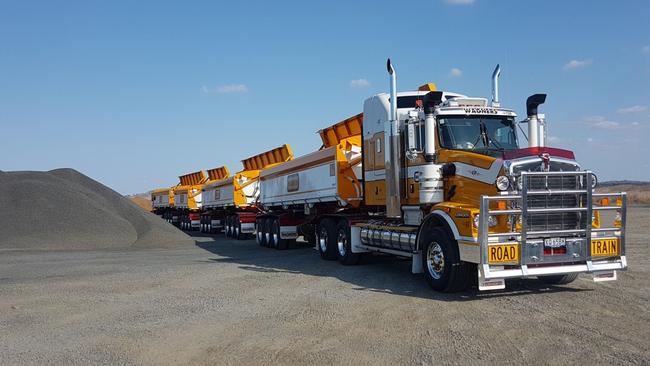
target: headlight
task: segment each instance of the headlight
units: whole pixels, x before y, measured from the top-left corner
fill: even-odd
[[[499,176],[496,180],[496,187],[501,191],[505,191],[509,189],[510,183],[509,178],[506,176]]]
[[[495,216],[490,215],[488,218],[488,226],[490,227],[494,227],[498,224],[497,220]],[[480,215],[478,214],[474,216],[473,223],[476,228],[478,228],[480,220]]]

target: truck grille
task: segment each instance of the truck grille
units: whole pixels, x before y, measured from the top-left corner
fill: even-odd
[[[578,212],[562,212],[560,213],[543,213],[527,214],[527,231],[571,230],[584,228],[587,223],[587,216]],[[587,201],[587,197],[586,193],[554,193],[545,195],[527,195],[526,197],[528,208],[564,208],[581,207]],[[538,176],[528,176],[527,191],[568,190],[577,190],[584,189],[581,176],[577,175],[563,175],[559,176],[549,175],[540,175]]]

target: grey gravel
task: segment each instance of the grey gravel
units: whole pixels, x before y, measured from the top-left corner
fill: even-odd
[[[137,247],[141,248],[160,247],[193,246],[193,240],[167,223],[150,213],[146,212],[118,193],[96,181],[72,169],[58,169],[47,172],[25,171],[0,173],[0,249],[96,249]]]
[[[366,365],[508,364],[567,364],[646,365],[650,363],[649,260],[650,208],[631,208],[628,250],[630,270],[621,274],[616,282],[594,283],[588,275],[567,286],[546,286],[533,279],[512,281],[504,292],[479,293],[476,289],[460,294],[432,293],[421,277],[410,274],[408,261],[377,255],[365,258],[361,265],[348,267],[321,260],[314,249],[305,247],[279,251],[259,247],[252,241],[233,241],[220,236],[196,238],[196,246],[145,250],[26,251],[0,251],[0,365],[52,364],[57,365],[119,364],[158,365],[242,365],[343,364]]]

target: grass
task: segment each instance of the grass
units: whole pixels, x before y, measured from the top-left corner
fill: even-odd
[[[597,192],[626,192],[628,197],[628,204],[650,204],[650,184],[616,184],[614,185],[607,185],[596,189]]]

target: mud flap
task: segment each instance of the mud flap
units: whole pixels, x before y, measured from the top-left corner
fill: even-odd
[[[369,252],[363,246],[361,242],[361,228],[356,226],[352,226],[350,227],[351,231],[351,249],[352,253],[364,253]]]
[[[593,281],[596,282],[600,282],[613,281],[617,280],[617,272],[615,271],[604,271],[600,272],[597,272],[593,273]]]
[[[413,274],[424,273],[424,271],[422,263],[422,251],[418,251],[414,253],[413,252],[412,261],[412,272]]]
[[[481,272],[479,269],[478,274],[478,287],[480,291],[493,290],[500,290],[505,289],[505,279],[484,279],[481,274]]]

